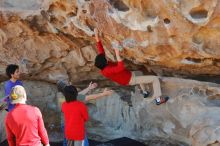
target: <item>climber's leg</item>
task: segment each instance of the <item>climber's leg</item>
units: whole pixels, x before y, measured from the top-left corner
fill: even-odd
[[[132,71],[132,77],[129,84],[132,85],[140,84],[140,86],[143,86],[143,84],[150,83],[154,84],[153,85],[153,92],[154,90],[153,98],[156,98],[161,96],[162,95],[161,93],[161,89],[159,80],[157,76],[148,76],[150,75],[142,76],[136,76]]]
[[[136,78],[134,77],[139,76],[143,76],[143,73],[140,71],[132,71],[132,75],[131,79],[129,83],[129,85],[137,85],[135,84],[136,80],[135,81]],[[141,93],[142,93],[144,98],[147,98],[150,94],[150,92],[145,89],[145,84],[141,84],[143,83],[139,84],[141,89]]]

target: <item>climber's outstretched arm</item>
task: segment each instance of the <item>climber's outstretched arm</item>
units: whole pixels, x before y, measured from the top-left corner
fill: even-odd
[[[99,32],[97,28],[94,29],[94,30],[96,42],[99,42],[100,40],[99,36]]]
[[[78,93],[84,95],[86,94],[91,90],[97,87],[97,83],[90,82],[89,86]]]
[[[98,54],[105,54],[105,52],[101,41],[99,37],[99,32],[97,28],[94,29],[95,37],[97,44]]]
[[[121,62],[122,60],[122,58],[120,56],[120,52],[118,48],[114,48],[115,53],[117,61],[117,62]]]
[[[103,92],[101,93],[94,94],[90,95],[87,95],[85,99],[87,101],[100,98],[105,96],[109,96],[113,94],[113,91],[111,90],[109,90],[105,88]]]

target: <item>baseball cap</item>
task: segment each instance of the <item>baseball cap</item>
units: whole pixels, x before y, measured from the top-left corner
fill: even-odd
[[[26,99],[27,98],[26,93],[26,92],[23,86],[19,85],[17,85],[11,89],[10,97],[11,101],[12,104],[16,104],[21,102],[24,98]]]

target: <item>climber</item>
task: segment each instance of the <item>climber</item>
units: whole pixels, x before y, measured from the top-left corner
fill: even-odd
[[[118,48],[114,48],[115,53],[116,55],[117,63],[111,62],[106,60],[105,52],[100,39],[99,38],[99,33],[97,29],[94,30],[95,34],[95,38],[97,43],[98,53],[98,54],[95,59],[95,66],[101,70],[101,74],[107,78],[121,85],[133,85],[140,84],[140,85],[144,99],[145,98],[149,97],[150,93],[150,92],[145,90],[144,85],[144,84],[148,83],[152,83],[153,85],[154,94],[153,97],[154,98],[157,105],[164,103],[170,98],[168,97],[162,97],[161,94],[161,90],[160,83],[158,77],[154,76],[150,76],[136,75],[136,72],[132,72],[128,70],[124,67],[124,64],[120,56],[119,50]]]
[[[105,96],[110,96],[113,92],[112,90],[108,90],[106,89],[101,93],[96,94],[86,95],[89,91],[97,87],[97,83],[94,83],[90,82],[89,86],[78,93],[77,98],[78,101],[85,102],[90,100],[94,100]],[[57,84],[58,91],[60,91],[65,97],[65,88],[74,88],[72,87],[76,88],[73,86],[69,85],[63,81],[58,81]],[[85,131],[83,144],[85,144],[82,146],[87,146],[89,145],[87,136],[86,135],[86,131]],[[66,134],[64,137],[63,146],[67,146]],[[60,99],[59,103],[63,102],[62,99],[63,98],[58,98]],[[62,121],[61,125],[64,130],[64,125]],[[64,121],[65,123],[65,120]]]
[[[11,104],[10,101],[9,95],[11,91],[12,88],[17,85],[21,85],[21,86],[23,85],[21,81],[19,80],[20,76],[19,66],[14,64],[11,64],[7,66],[6,71],[6,75],[10,78],[9,80],[5,82],[4,86],[5,92],[5,99],[4,97],[1,101],[0,111],[3,111],[1,110],[6,109],[7,111],[11,111],[14,107],[16,105]],[[6,103],[8,104],[5,104]]]

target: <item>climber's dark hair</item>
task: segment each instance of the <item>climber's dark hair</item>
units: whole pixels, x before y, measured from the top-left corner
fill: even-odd
[[[19,69],[19,66],[15,64],[9,64],[6,68],[6,74],[9,78],[13,77],[10,75],[14,74],[17,69]]]
[[[95,66],[100,69],[103,70],[107,65],[107,60],[105,56],[105,54],[100,54],[96,56],[95,61]]]
[[[77,100],[78,92],[75,86],[69,85],[70,86],[66,86],[64,89],[63,94],[65,97],[66,102],[69,102]]]

